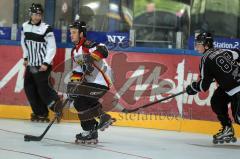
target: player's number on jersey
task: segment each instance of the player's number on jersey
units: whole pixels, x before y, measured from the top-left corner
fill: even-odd
[[[232,70],[232,66],[224,56],[220,56],[216,58],[217,65],[223,70],[221,71],[224,71],[226,73],[230,73]]]

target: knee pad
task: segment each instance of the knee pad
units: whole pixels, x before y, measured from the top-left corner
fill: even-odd
[[[99,103],[97,104],[91,108],[83,111],[79,111],[78,114],[80,121],[85,121],[93,119],[93,118],[101,116],[104,112],[102,110],[101,104]]]

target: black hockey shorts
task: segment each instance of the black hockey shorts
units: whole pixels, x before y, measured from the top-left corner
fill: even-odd
[[[92,119],[92,118],[100,116],[102,113],[103,115],[102,107],[101,103],[98,100],[107,92],[108,88],[105,86],[97,84],[91,83],[84,83],[83,85],[88,87],[86,90],[87,91],[86,94],[82,93],[74,97],[74,106],[78,113],[79,118],[81,121],[88,120]],[[92,93],[93,94],[98,94],[96,98],[96,96],[88,95]],[[100,96],[98,93],[98,92],[102,92]],[[93,88],[92,91],[88,88]],[[84,90],[86,89],[82,89]]]
[[[232,117],[233,115],[234,121],[238,124],[240,124],[240,92],[239,92],[232,96],[230,96],[220,87],[218,87],[215,91],[211,99],[211,105],[212,109],[216,114],[218,119],[224,127],[225,126],[230,126],[231,124],[231,119],[229,118],[228,109],[228,104],[231,103]]]
[[[231,101],[231,97],[220,87],[218,87],[215,91],[211,99],[211,107],[214,113],[215,112],[216,114],[218,119],[221,123],[222,126],[230,126],[231,124],[231,119],[229,118],[228,109],[228,105]]]

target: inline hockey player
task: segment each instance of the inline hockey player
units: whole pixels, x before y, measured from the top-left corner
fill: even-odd
[[[201,58],[200,69],[200,79],[198,82],[194,82],[187,86],[186,91],[189,95],[194,95],[202,91],[207,91],[209,88],[211,83],[215,81],[217,82],[219,86],[215,91],[211,99],[211,107],[213,111],[216,115],[222,126],[222,129],[218,130],[220,131],[213,136],[213,144],[228,142],[236,142],[235,132],[233,128],[231,119],[229,118],[228,111],[228,104],[231,103],[231,108],[233,117],[236,123],[240,125],[240,72],[240,68],[238,64],[240,60],[240,51],[237,49],[232,50],[226,49],[215,49],[213,46],[213,39],[210,33],[205,32],[198,35],[195,40],[195,45],[196,49],[199,53],[203,53],[203,57]]]
[[[102,104],[97,100],[100,98],[110,89],[111,83],[111,69],[108,65],[104,59],[108,57],[108,51],[105,45],[86,40],[86,22],[75,21],[70,27],[71,40],[76,45],[72,50],[73,67],[70,85],[68,86],[81,83],[80,85],[81,87],[90,88],[90,95],[87,91],[82,94],[79,94],[73,97],[74,101],[74,108],[78,111],[78,115],[81,125],[83,132],[76,135],[76,143],[80,142],[83,143],[98,143],[98,129],[103,130],[113,123],[116,119],[112,119],[110,115],[105,113],[102,109]],[[98,123],[95,117],[98,117],[100,121]],[[95,92],[101,92],[100,94]],[[94,97],[95,94],[98,97]]]

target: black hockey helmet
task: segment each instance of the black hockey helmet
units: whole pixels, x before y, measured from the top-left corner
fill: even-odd
[[[196,36],[195,41],[196,44],[201,44],[205,46],[208,46],[209,48],[213,48],[213,38],[211,33],[207,32],[202,32],[204,33],[200,33],[200,34]]]
[[[83,21],[75,20],[77,21],[74,21],[70,26],[69,24],[69,28],[75,28],[79,30],[79,35],[82,31],[83,32],[83,36],[86,37],[86,31],[87,31],[86,27],[86,23]]]
[[[43,8],[41,4],[37,3],[32,3],[32,5],[29,9],[29,12],[30,14],[35,13],[42,14],[43,12]]]

